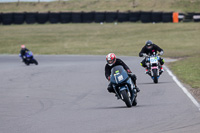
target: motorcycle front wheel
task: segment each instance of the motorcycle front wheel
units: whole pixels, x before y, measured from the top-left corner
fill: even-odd
[[[158,83],[158,79],[157,72],[159,70],[156,69],[151,70],[153,71],[153,77],[154,83]]]
[[[124,91],[121,91],[122,97],[123,95],[123,100],[125,103],[127,107],[131,107],[132,106],[130,98],[129,99],[128,94],[126,90],[122,90]]]
[[[33,63],[36,65],[38,65],[38,64],[37,60],[33,59]]]

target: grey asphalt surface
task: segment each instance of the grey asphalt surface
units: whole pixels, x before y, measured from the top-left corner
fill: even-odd
[[[139,64],[142,58],[136,57],[128,57],[122,56],[120,57],[130,68],[137,76],[138,87],[142,90],[138,95],[138,105],[128,109],[123,101],[119,100],[112,94],[107,92],[108,81],[104,77],[105,56],[87,56],[59,55],[55,56],[51,55],[36,55],[35,57],[39,63],[38,67],[32,63],[29,67],[22,63],[17,55],[0,55],[0,133],[87,133],[200,133],[200,112],[196,106],[191,101],[175,83],[165,70],[161,77],[158,84],[154,84],[150,77],[144,74],[144,69]]]

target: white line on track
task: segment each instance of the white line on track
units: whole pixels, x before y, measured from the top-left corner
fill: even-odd
[[[166,71],[167,71],[170,76],[172,76],[172,78],[176,83],[183,91],[190,99],[195,105],[195,107],[196,105],[199,110],[200,112],[200,105],[197,101],[191,94],[181,83],[171,71],[165,66],[164,67]]]

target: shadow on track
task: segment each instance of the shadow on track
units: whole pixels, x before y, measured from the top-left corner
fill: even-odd
[[[152,84],[154,84],[156,85],[157,84],[165,84],[174,83],[172,82],[160,82],[156,83],[156,84],[155,83],[151,82],[147,82],[149,83],[137,83],[137,85]]]
[[[129,108],[125,106],[121,106],[109,107],[103,107],[91,108],[96,110],[97,108],[97,110],[104,109],[102,110],[108,109],[106,110],[115,109],[138,109],[136,108],[151,106],[149,105],[136,105],[138,106],[133,106],[130,108]]]

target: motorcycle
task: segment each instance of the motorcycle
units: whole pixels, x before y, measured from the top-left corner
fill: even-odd
[[[36,59],[34,59],[33,54],[31,51],[27,51],[29,52],[26,52],[24,56],[22,57],[20,53],[19,55],[23,60],[23,62],[27,65],[34,63],[36,65],[38,65],[38,63]]]
[[[153,79],[154,83],[158,83],[158,80],[160,76],[162,73],[161,69],[161,65],[159,61],[161,59],[159,54],[152,53],[154,54],[150,56],[147,55],[145,58],[146,58],[146,63],[148,71],[148,72],[147,74]]]
[[[111,70],[111,75],[110,82],[111,82],[117,97],[119,98],[117,99],[120,99],[125,102],[126,106],[129,107],[135,106],[137,105],[137,101],[136,96],[137,98],[137,92],[135,88],[135,86],[125,70],[121,65],[120,65],[113,67]]]

